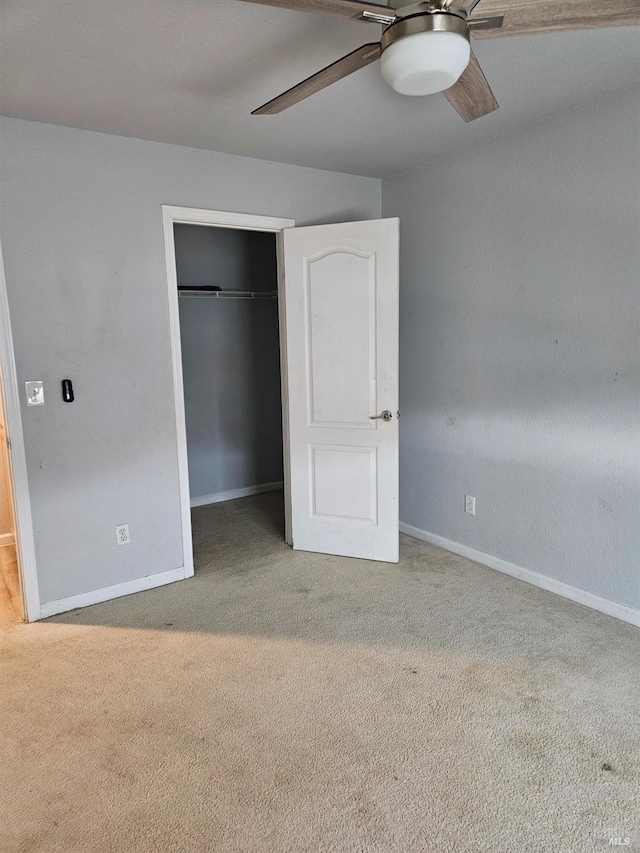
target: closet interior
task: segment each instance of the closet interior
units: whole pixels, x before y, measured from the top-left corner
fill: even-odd
[[[276,234],[272,233],[187,224],[175,224],[174,228],[191,507],[201,506],[282,488],[283,472],[282,415],[278,315]]]

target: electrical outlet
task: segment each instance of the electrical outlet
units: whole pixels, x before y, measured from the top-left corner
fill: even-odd
[[[475,497],[470,495],[465,495],[465,512],[469,514],[475,515]]]
[[[130,543],[129,528],[129,524],[122,524],[115,527],[116,534],[116,541],[117,545],[124,545]]]

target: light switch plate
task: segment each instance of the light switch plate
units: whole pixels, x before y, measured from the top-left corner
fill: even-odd
[[[43,381],[25,381],[26,400],[28,406],[40,406],[44,405],[44,398]]]

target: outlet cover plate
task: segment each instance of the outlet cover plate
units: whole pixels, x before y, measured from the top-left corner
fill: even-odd
[[[129,528],[129,524],[121,524],[116,526],[115,530],[116,532],[116,541],[117,545],[124,545],[130,543]]]
[[[475,515],[475,497],[470,495],[465,495],[465,512],[469,514]]]

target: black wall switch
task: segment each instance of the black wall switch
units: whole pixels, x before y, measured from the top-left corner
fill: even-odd
[[[74,395],[72,383],[70,379],[62,380],[62,390],[63,400],[66,402],[74,402]]]

